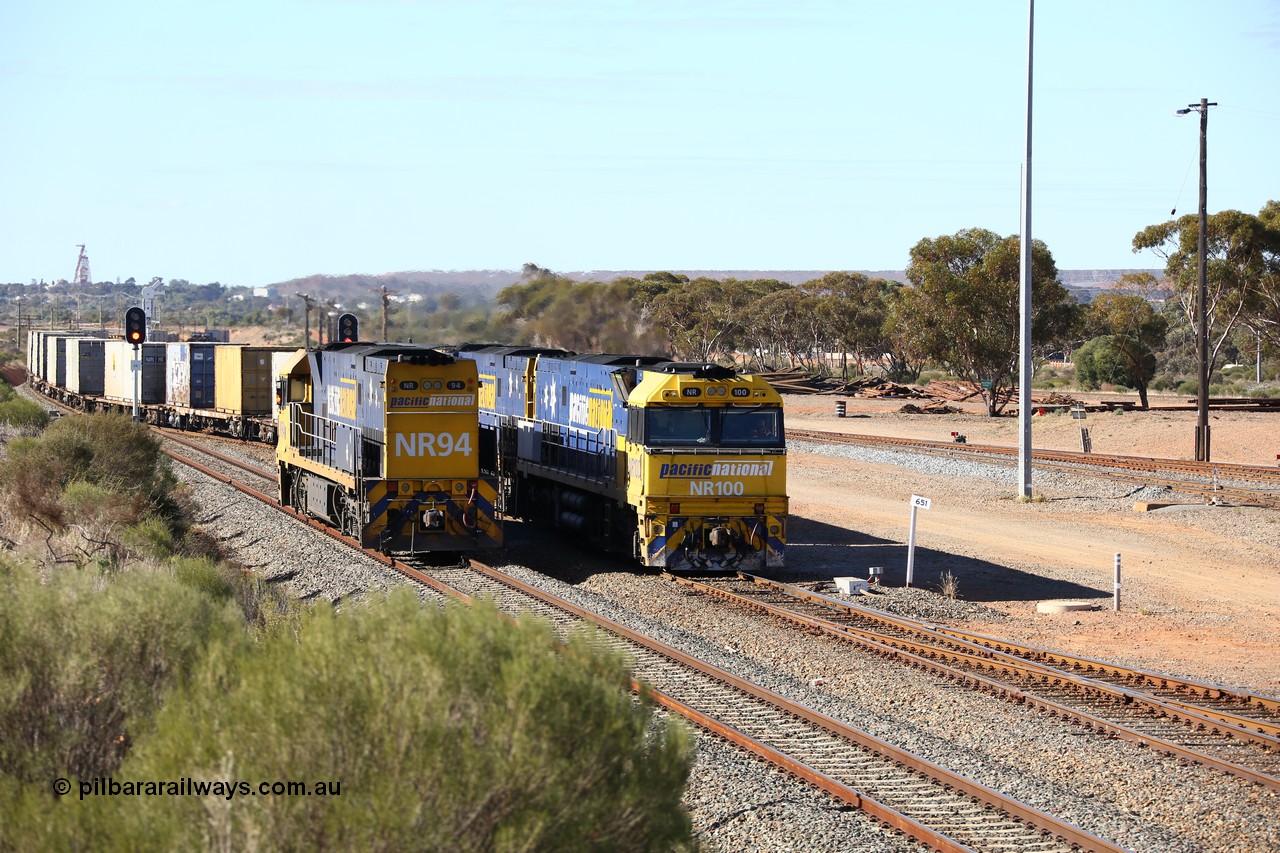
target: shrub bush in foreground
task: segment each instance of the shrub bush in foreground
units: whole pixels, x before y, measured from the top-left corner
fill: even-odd
[[[319,607],[304,617],[296,633],[278,632],[230,664],[217,658],[168,702],[147,740],[138,744],[115,778],[140,780],[221,779],[251,783],[286,781],[337,783],[341,792],[324,796],[189,796],[61,798],[25,796],[20,807],[27,830],[18,846],[84,846],[106,836],[119,846],[149,849],[321,849],[481,851],[674,850],[691,848],[691,824],[679,801],[691,763],[691,738],[680,724],[655,720],[650,703],[634,701],[625,691],[627,669],[614,654],[597,650],[585,634],[572,637],[568,653],[553,653],[553,630],[531,617],[509,624],[489,604],[425,609],[414,593],[405,591],[337,614]]]
[[[147,730],[167,690],[192,675],[209,644],[245,637],[244,625],[233,606],[215,600],[172,579],[155,573],[123,574],[108,583],[90,573],[60,570],[43,583],[33,568],[0,562],[0,773],[47,791],[57,776],[93,777],[113,774],[134,739]]]

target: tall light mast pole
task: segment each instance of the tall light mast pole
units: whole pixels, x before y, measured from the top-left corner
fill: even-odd
[[[1032,497],[1032,443],[1031,439],[1032,381],[1032,230],[1031,226],[1032,148],[1033,45],[1034,27],[1034,0],[1028,0],[1028,15],[1025,159],[1023,170],[1022,226],[1020,240],[1020,256],[1019,441],[1018,463],[1020,496],[1026,499]]]

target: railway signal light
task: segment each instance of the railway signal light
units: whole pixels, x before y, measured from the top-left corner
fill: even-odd
[[[125,316],[125,338],[127,342],[135,345],[144,343],[146,339],[146,315],[144,309],[140,307],[132,307],[127,310]]]
[[[344,313],[338,317],[338,338],[340,342],[347,343],[358,342],[358,319],[353,313]]]

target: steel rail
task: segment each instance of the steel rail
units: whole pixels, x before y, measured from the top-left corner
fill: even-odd
[[[648,636],[557,597],[552,594],[489,567],[472,563],[472,568],[500,583],[514,588],[552,607],[567,611],[660,656],[733,688],[739,692],[782,711],[789,716],[804,721],[841,739],[846,740],[920,774],[1010,817],[1017,823],[1042,829],[1058,840],[1078,850],[1117,849],[1105,841],[1029,806],[835,719],[753,683]],[[805,780],[818,784],[814,769],[800,764]],[[742,735],[740,731],[720,723],[714,731]],[[855,791],[858,801],[865,802],[868,797]]]
[[[1169,704],[1180,705],[1218,719],[1280,738],[1280,698],[1245,692],[1226,687],[1035,647],[1016,644],[1006,640],[926,622],[868,607],[746,572],[739,572],[738,577],[758,585],[772,588],[786,595],[850,614],[857,618],[892,626],[897,630],[926,637],[948,636],[964,643],[967,648],[980,647],[1045,665],[1064,672],[1127,686],[1143,688],[1153,696]],[[1199,697],[1199,701],[1184,699],[1184,695]]]
[[[1280,776],[1193,748],[1035,693],[1037,688],[1069,692],[1117,708],[1118,717],[1133,717],[1144,713],[1193,734],[1227,739],[1230,743],[1254,745],[1279,760],[1277,738],[1233,723],[1216,720],[1198,708],[1173,707],[1156,697],[1089,679],[1009,655],[977,654],[938,647],[936,640],[918,642],[851,627],[747,597],[715,585],[685,577],[665,575],[681,585],[741,607],[755,610],[814,631],[856,644],[882,656],[893,657],[966,686],[1073,721],[1080,725],[1280,791]],[[1011,674],[1031,683],[1027,686],[1010,683]],[[815,599],[825,598],[816,593],[807,594]],[[910,628],[923,634],[927,629]],[[972,669],[957,668],[960,663]]]
[[[933,780],[937,784],[1009,817],[1012,826],[1022,826],[1075,850],[1121,853],[1122,849],[1085,831],[880,740],[668,646],[474,561],[469,568],[555,608],[596,624],[656,654],[702,673],[795,717]],[[632,680],[632,689],[650,692],[662,705],[755,754],[768,759],[781,768],[937,850],[958,853],[971,849],[942,833],[734,728],[684,705],[671,696]],[[236,489],[303,522],[405,576],[451,598],[469,602],[472,597],[393,557],[363,548],[355,540],[326,525],[279,504],[276,499],[169,448],[161,448],[170,457]]]
[[[1076,474],[1142,484],[1155,484],[1186,492],[1214,497],[1225,496],[1272,505],[1280,501],[1280,470],[1253,465],[1194,462],[1181,460],[1044,450],[1033,450],[1032,458],[1053,469]],[[791,439],[816,443],[870,446],[952,457],[987,458],[994,464],[1011,465],[1016,463],[1016,449],[1002,446],[973,444],[789,429],[786,434]],[[1160,474],[1184,474],[1202,478],[1202,482],[1164,476]],[[1258,488],[1251,488],[1230,483],[1256,483]]]
[[[269,471],[209,448],[202,446],[198,440],[193,440],[185,436],[175,435],[167,429],[152,425],[151,429],[155,431],[165,439],[189,448],[261,478],[273,482],[278,482],[278,473],[274,471]]]

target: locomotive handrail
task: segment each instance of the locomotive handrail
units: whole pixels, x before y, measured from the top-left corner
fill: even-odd
[[[346,425],[303,409],[304,403],[290,403],[291,444],[302,455],[332,466],[336,460],[338,443],[336,435],[340,428],[352,429]],[[327,435],[320,433],[322,429]]]

